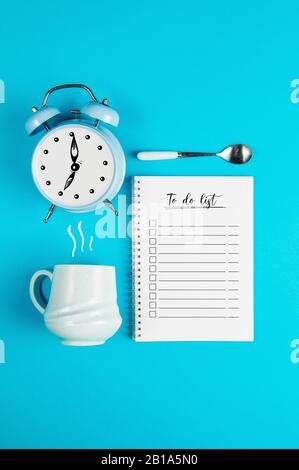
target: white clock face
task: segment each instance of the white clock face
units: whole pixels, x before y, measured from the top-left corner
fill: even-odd
[[[73,124],[50,131],[37,146],[34,153],[32,166],[34,178],[38,187],[47,198],[56,205],[67,208],[86,206],[92,204],[101,198],[107,191],[110,186],[114,176],[114,159],[111,151],[107,143],[96,130],[86,126],[77,126]]]

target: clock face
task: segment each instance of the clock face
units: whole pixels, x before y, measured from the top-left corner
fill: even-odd
[[[34,153],[32,165],[33,173],[37,186],[45,196],[56,205],[67,208],[86,206],[94,203],[106,193],[113,180],[115,167],[113,155],[106,140],[95,130],[86,126],[77,126],[73,124],[56,128],[47,133],[37,146]]]

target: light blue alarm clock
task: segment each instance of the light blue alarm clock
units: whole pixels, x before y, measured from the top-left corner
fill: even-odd
[[[44,97],[40,110],[34,107],[32,109],[34,113],[26,122],[26,130],[30,136],[44,131],[44,135],[38,143],[34,151],[32,161],[32,172],[34,181],[41,194],[52,203],[44,222],[48,221],[56,206],[74,212],[90,212],[103,205],[107,205],[118,215],[111,202],[119,191],[125,177],[125,157],[121,145],[111,131],[102,126],[102,122],[117,127],[119,120],[118,112],[109,107],[106,99],[99,103],[90,88],[81,84],[67,84],[57,86],[48,90]],[[63,115],[58,108],[47,105],[48,98],[52,92],[66,88],[80,88],[86,90],[92,99],[79,110],[72,110],[69,115]]]

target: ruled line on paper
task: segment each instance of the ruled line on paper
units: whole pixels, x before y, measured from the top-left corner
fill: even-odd
[[[206,270],[158,270],[158,272],[163,273],[225,273],[228,271],[222,270],[214,270],[216,271]],[[234,273],[239,271],[229,271],[227,272]]]
[[[183,209],[187,210],[188,209],[194,210],[195,209],[204,209],[208,210],[213,209],[224,209],[227,207],[225,206],[214,206],[210,207],[204,206],[164,206],[164,209],[180,210]]]
[[[226,262],[224,261],[158,261],[158,264],[226,264]]]
[[[184,310],[195,310],[199,309],[210,310],[217,310],[221,309],[222,310],[226,309],[226,307],[198,307],[200,306],[192,307],[185,306],[179,307],[174,307],[170,306],[172,307],[159,307],[159,310],[171,310],[175,309]]]
[[[165,255],[198,255],[196,254],[205,255],[226,255],[226,253],[224,252],[207,252],[209,253],[203,252],[187,252],[189,251],[183,252],[164,252],[158,251],[158,254]]]
[[[225,237],[228,235],[224,234],[207,234],[199,233],[201,234],[192,233],[190,234],[180,233],[178,234],[158,234],[159,237],[167,238],[170,237],[174,237],[179,238],[184,236],[189,237]]]
[[[158,310],[171,310],[175,309],[186,310],[192,309],[193,310],[200,309],[217,310],[221,309],[222,310],[239,310],[239,307],[235,307],[217,306],[183,306],[179,307],[173,306],[163,306],[158,308],[160,309]]]
[[[232,279],[230,275],[239,274],[239,266],[235,270],[233,265],[239,265],[238,261],[226,261],[224,256],[238,256],[239,251],[230,251],[239,246],[238,238],[240,234],[231,229],[240,227],[238,225],[206,224],[200,225],[192,224],[168,225],[158,224],[157,247],[158,282],[161,286],[169,282],[169,288],[158,287],[157,305],[158,312],[171,311],[181,312],[186,311],[210,311],[237,311],[240,307],[229,307],[239,301],[239,297],[230,297],[228,292],[235,292],[240,290],[215,287],[221,283],[238,283],[239,279]],[[158,318],[202,318],[206,319],[217,318],[239,318],[239,315],[162,315],[158,314]],[[224,275],[224,279],[175,279],[186,274],[192,275],[192,273],[207,275],[218,274]],[[183,288],[184,284],[189,282],[198,285],[205,283],[210,283],[209,288]],[[203,297],[199,296],[191,297],[198,292],[206,293],[211,292],[212,297]],[[207,247],[223,247],[221,251],[208,251]],[[226,297],[216,297],[212,295],[217,292],[227,293]],[[203,229],[227,229],[228,234],[223,230],[214,230],[211,234]],[[206,237],[199,243],[194,237]],[[163,279],[163,275],[167,274],[174,279]],[[199,228],[201,233],[195,230],[190,233],[190,228]],[[214,265],[216,269],[207,269],[210,265]],[[194,255],[195,260],[190,261],[190,255]],[[189,293],[189,297],[181,297],[185,294]],[[219,256],[219,260],[215,260],[214,256]],[[182,248],[189,248],[183,252]],[[163,291],[167,296],[163,298]],[[220,269],[225,266],[229,269]],[[193,241],[187,238],[193,237]],[[176,296],[174,292],[180,295]],[[172,258],[177,255],[177,258]]]
[[[211,298],[203,297],[198,297],[200,298],[192,297],[181,297],[183,298],[177,297],[159,297],[159,300],[163,301],[166,300],[171,300],[169,301],[176,300],[185,300],[189,301],[198,300],[219,300],[223,301],[227,299],[226,298],[224,297],[216,298],[218,297],[209,297]],[[236,299],[228,299],[229,300],[238,300]]]
[[[217,246],[234,245],[239,245],[237,244],[218,243],[188,243],[184,242],[186,243],[158,243],[159,246]]]

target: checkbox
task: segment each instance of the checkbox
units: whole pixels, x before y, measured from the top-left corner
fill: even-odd
[[[149,244],[152,245],[156,245],[157,241],[156,238],[150,238],[149,240]]]
[[[149,226],[152,227],[156,227],[157,221],[155,220],[149,220]]]
[[[149,258],[149,262],[152,263],[156,263],[157,261],[157,257],[155,256],[150,256]]]
[[[149,232],[149,236],[156,236],[157,234],[155,229],[150,229]]]
[[[149,286],[149,290],[151,291],[155,291],[157,286],[155,283],[150,283]]]
[[[157,248],[155,247],[150,247],[149,249],[149,253],[152,254],[156,254],[157,252]]]
[[[150,292],[149,295],[149,299],[152,300],[156,300],[157,298],[157,293],[155,292]]]
[[[152,318],[156,318],[157,314],[156,311],[150,311],[149,313],[149,317]]]
[[[149,277],[149,281],[156,282],[157,278],[156,274],[150,274]]]
[[[156,309],[157,307],[157,303],[155,302],[149,302],[149,308],[152,309]]]
[[[157,268],[156,265],[150,265],[149,267],[149,271],[152,272],[156,272]]]

